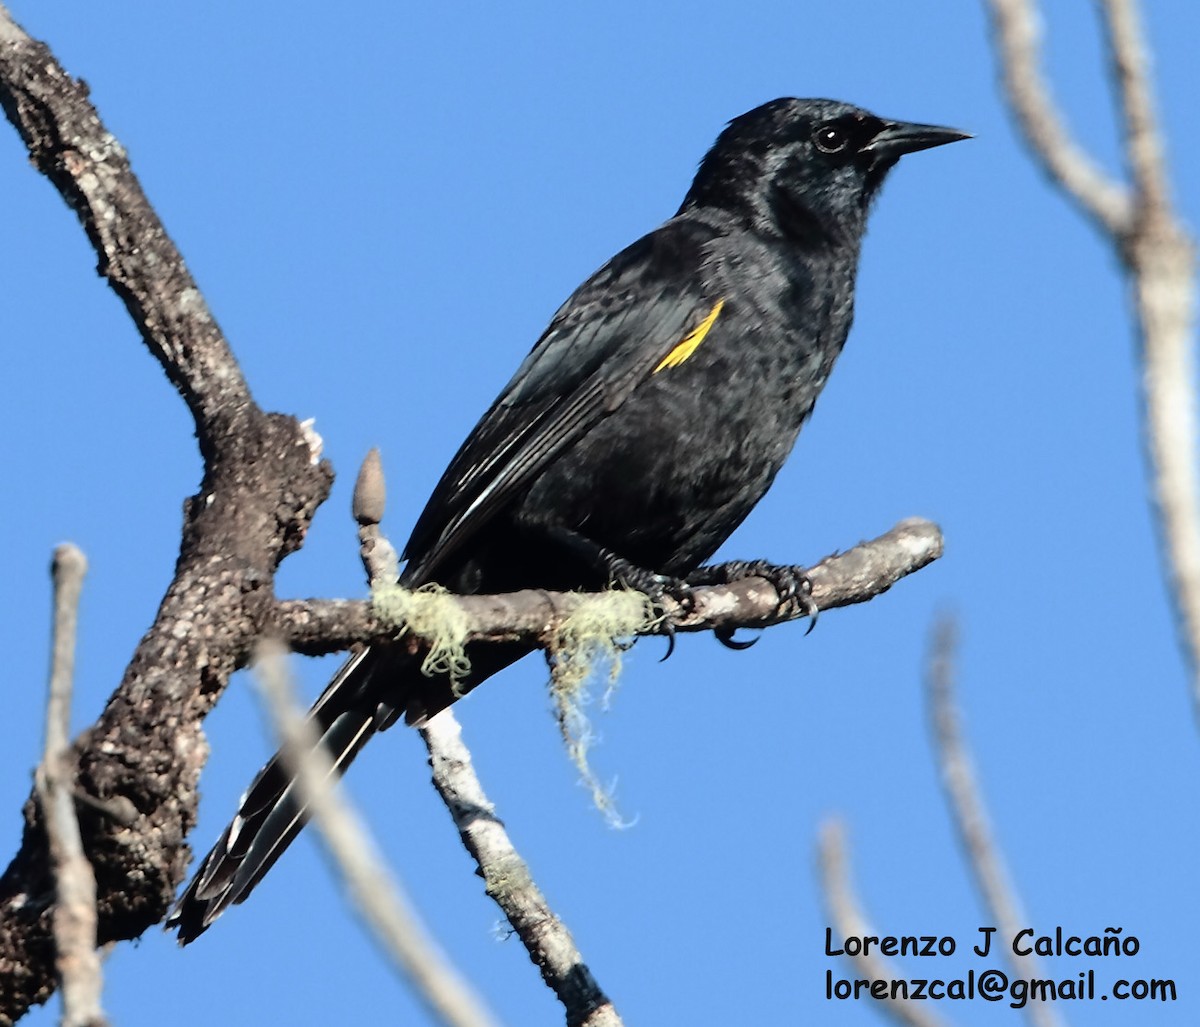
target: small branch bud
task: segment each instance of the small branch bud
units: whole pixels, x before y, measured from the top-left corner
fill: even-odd
[[[354,490],[352,504],[353,515],[358,524],[363,526],[380,524],[383,518],[386,504],[386,484],[378,447],[373,447],[365,457],[359,471]]]

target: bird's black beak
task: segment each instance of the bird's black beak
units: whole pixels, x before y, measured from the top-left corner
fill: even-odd
[[[887,160],[896,160],[902,155],[970,138],[970,134],[952,128],[922,124],[902,122],[887,122],[879,133],[860,151]]]

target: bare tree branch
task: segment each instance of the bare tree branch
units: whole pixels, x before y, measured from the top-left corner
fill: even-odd
[[[812,601],[820,612],[868,601],[943,555],[942,533],[934,523],[916,518],[902,521],[885,534],[842,553],[830,555],[806,571],[812,583]],[[679,632],[700,632],[723,628],[764,628],[805,616],[804,603],[795,601],[780,606],[775,588],[762,578],[752,577],[731,584],[695,588],[695,605],[689,612],[670,599],[664,599],[665,621],[645,629],[648,634],[664,633],[668,623]],[[357,643],[383,642],[395,638],[396,626],[380,617],[367,601],[315,600],[280,600],[277,610],[277,629],[293,650],[312,656],[345,649]],[[565,619],[588,599],[588,595],[527,590],[495,596],[447,596],[464,612],[468,627],[465,641],[524,641],[541,644],[549,627]]]
[[[4,7],[0,7],[0,61],[4,83],[0,95],[5,111],[27,145],[33,163],[52,182],[79,217],[100,259],[98,269],[124,303],[146,342],[188,404],[199,428],[223,427],[230,430],[251,402],[247,385],[226,342],[177,249],[164,231],[131,169],[127,155],[117,140],[104,128],[83,87],[59,67],[46,47],[27,36]]]
[[[279,737],[284,758],[297,783],[300,805],[306,805],[331,861],[340,874],[359,913],[386,954],[429,1009],[443,1023],[457,1027],[488,1027],[498,1023],[465,977],[455,967],[422,922],[418,912],[379,853],[373,837],[344,794],[335,795],[332,780],[336,774],[311,725],[296,707],[293,690],[286,674],[284,650],[267,651],[265,646],[258,673],[262,695]]]
[[[1200,486],[1197,464],[1196,368],[1194,358],[1196,305],[1195,248],[1171,202],[1163,143],[1154,109],[1147,57],[1135,4],[1128,0],[1104,0],[1107,32],[1123,110],[1127,152],[1135,187],[1137,215],[1131,232],[1118,241],[1131,277],[1137,310],[1142,359],[1146,441],[1158,514],[1164,569],[1173,594],[1179,632],[1192,672],[1194,708],[1200,718]]]
[[[419,730],[429,749],[434,784],[450,811],[464,844],[479,867],[488,895],[499,905],[545,979],[566,1009],[568,1027],[618,1027],[622,1022],[612,1004],[596,982],[569,933],[532,879],[528,866],[518,854],[474,772],[469,752],[461,739],[461,728],[449,709],[432,718]]]
[[[87,564],[83,552],[67,543],[56,548],[53,561],[54,599],[53,647],[43,760],[38,772],[36,788],[47,835],[56,895],[53,913],[53,931],[57,968],[63,999],[62,1027],[107,1027],[101,1003],[103,978],[96,946],[96,886],[92,868],[84,852],[75,810],[72,760],[69,739],[79,599]]]
[[[124,302],[143,339],[190,407],[206,465],[200,491],[187,505],[176,572],[152,624],[98,722],[77,742],[77,800],[82,841],[96,875],[98,943],[136,936],[163,917],[188,863],[185,835],[196,821],[198,775],[208,752],[200,724],[235,670],[246,663],[256,638],[269,629],[274,612],[273,576],[280,561],[299,546],[333,479],[329,467],[318,461],[315,437],[292,418],[263,413],[252,401],[240,370],[176,249],[143,193],[122,148],[102,124],[83,87],[61,68],[45,46],[29,38],[0,5],[0,104],[23,138],[34,162],[77,214],[97,253],[100,270]],[[20,848],[0,880],[0,1024],[9,1023],[52,993],[55,983],[52,921],[53,893],[44,828],[32,799],[25,807],[25,830]]]
[[[818,839],[818,853],[823,895],[829,916],[841,937],[863,937],[877,934],[866,918],[851,882],[844,825],[840,821],[831,820],[822,825]],[[886,998],[880,1007],[897,1022],[915,1027],[944,1027],[945,1022],[915,1001]],[[865,952],[849,957],[856,970],[863,978],[873,981],[894,981],[905,978],[904,972],[889,960],[872,952]]]
[[[1010,942],[1028,922],[1004,864],[990,824],[961,725],[961,718],[954,698],[956,631],[953,620],[945,618],[937,624],[933,633],[926,676],[936,751],[949,806],[978,886],[993,917],[1000,937]],[[1024,979],[1044,978],[1045,974],[1036,956],[1017,957],[1009,943],[1002,947],[1014,972]],[[1050,1006],[1037,997],[1032,997],[1025,1009],[1031,1023],[1038,1027],[1060,1027],[1062,1022]]]
[[[1190,669],[1195,710],[1200,718],[1200,480],[1197,476],[1197,426],[1193,348],[1195,333],[1195,246],[1172,205],[1161,132],[1155,114],[1148,60],[1135,0],[1103,0],[1104,21],[1123,121],[1124,146],[1132,177],[1132,189],[1108,182],[1073,142],[1052,104],[1037,61],[1034,0],[988,0],[998,57],[1012,107],[1036,159],[1046,167],[1060,188],[1108,233],[1129,274],[1137,312],[1143,374],[1144,429],[1165,574],[1172,592],[1180,640]]]

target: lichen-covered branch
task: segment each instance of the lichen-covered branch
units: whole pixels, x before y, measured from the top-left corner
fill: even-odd
[[[817,610],[824,611],[868,601],[942,556],[944,543],[938,526],[923,519],[908,519],[874,539],[829,556],[805,571],[812,583],[811,598]],[[797,600],[780,606],[773,585],[754,576],[728,585],[696,587],[694,608],[688,611],[666,598],[664,620],[646,626],[643,634],[663,634],[671,625],[676,632],[687,633],[729,628],[764,628],[805,616],[805,605]],[[466,633],[462,641],[522,641],[543,644],[549,630],[572,615],[589,597],[585,594],[527,590],[495,596],[445,596],[465,614]],[[280,600],[276,622],[281,635],[296,652],[315,655],[344,650],[357,643],[383,642],[394,638],[395,626],[366,601],[314,600]]]

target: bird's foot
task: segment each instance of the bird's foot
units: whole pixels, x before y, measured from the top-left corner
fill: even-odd
[[[609,570],[612,578],[617,584],[645,594],[656,608],[660,608],[663,598],[671,598],[687,611],[694,609],[695,600],[692,587],[688,581],[657,573],[635,565],[620,557],[613,557],[609,564]]]
[[[613,556],[609,561],[609,572],[615,583],[642,593],[650,599],[656,617],[661,618],[665,612],[662,603],[665,598],[673,599],[686,613],[694,609],[694,593],[689,583],[685,580],[653,572],[638,566],[622,558]],[[665,661],[674,653],[676,642],[676,634],[674,626],[670,621],[663,619],[660,629],[668,641],[667,651],[661,659]]]
[[[776,591],[778,598],[777,611],[790,603],[797,604],[810,621],[806,634],[812,631],[816,624],[819,610],[812,598],[812,582],[804,568],[791,565],[776,565],[763,560],[749,561],[733,561],[701,567],[687,577],[688,584],[694,586],[731,584],[749,577],[759,577],[769,582]],[[734,639],[734,628],[717,628],[713,634],[722,645],[735,650],[745,650],[758,640],[738,641]]]

